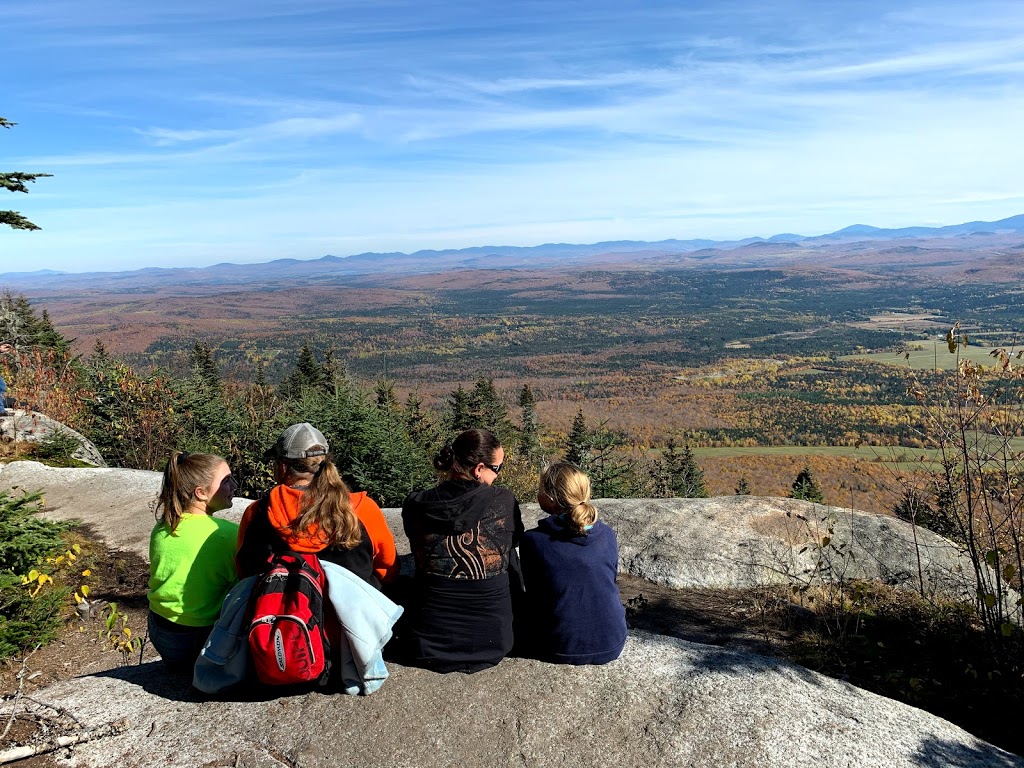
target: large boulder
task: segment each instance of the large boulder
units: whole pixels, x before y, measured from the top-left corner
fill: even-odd
[[[602,667],[568,667],[515,658],[475,675],[441,675],[391,664],[392,678],[371,698],[356,698],[318,693],[236,702],[202,700],[184,681],[168,677],[158,661],[79,677],[33,692],[33,701],[51,704],[86,730],[123,720],[122,732],[81,744],[55,758],[62,764],[86,766],[245,766],[249,768],[343,766],[637,766],[735,766],[739,767],[900,766],[1024,766],[1024,760],[985,743],[940,718],[776,659],[633,631],[621,659]],[[916,560],[904,550],[912,531],[901,521],[789,500],[733,497],[701,500],[609,500],[597,502],[604,517],[619,532],[622,570],[671,586],[745,586],[763,579],[826,577],[841,567],[888,578],[917,571]],[[44,490],[48,516],[83,519],[111,544],[146,556],[159,474],[126,470],[55,470],[31,461],[0,466],[0,489]],[[936,562],[955,571],[958,557],[950,543],[919,530],[918,539],[930,548],[928,584],[939,584]],[[402,551],[408,551],[397,510],[385,510]],[[224,514],[236,520],[247,502],[240,500]],[[528,525],[541,514],[534,504],[523,509]]]
[[[7,411],[6,415],[0,417],[0,436],[18,442],[41,443],[55,436],[66,436],[75,441],[77,445],[71,457],[88,464],[99,467],[108,466],[96,446],[83,435],[67,426],[39,412],[16,409]]]
[[[120,735],[76,746],[69,764],[80,766],[142,768],[153,766],[245,766],[249,768],[296,768],[453,766],[458,768],[567,767],[733,766],[741,768],[968,766],[1024,766],[1023,761],[930,714],[777,660],[635,631],[620,659],[602,667],[566,667],[513,658],[476,675],[442,675],[391,664],[392,678],[370,698],[309,694],[258,701],[201,701],[185,684],[166,677],[158,661],[58,683],[32,696],[73,713],[85,728],[127,718],[127,729]]]
[[[878,579],[886,583],[967,600],[974,599],[973,570],[970,560],[945,538],[896,518],[791,499],[744,496],[732,496],[703,499],[619,499],[596,502],[604,519],[616,529],[620,545],[620,570],[669,587],[746,587],[768,583],[807,583],[845,579]]]
[[[892,517],[790,499],[734,496],[705,499],[609,499],[596,501],[603,519],[617,531],[620,547],[620,571],[671,587],[747,587],[759,584],[864,578],[969,600],[975,595],[970,579],[973,573],[969,560],[947,540],[931,532]],[[47,515],[57,518],[77,518],[87,523],[102,536],[147,558],[149,534],[155,521],[152,512],[161,482],[159,473],[124,469],[54,469],[32,461],[0,465],[0,488],[43,489]],[[410,552],[398,509],[384,510],[401,554]],[[525,504],[522,511],[528,528],[542,515],[537,504]],[[231,509],[218,514],[237,521],[249,500],[238,498]]]

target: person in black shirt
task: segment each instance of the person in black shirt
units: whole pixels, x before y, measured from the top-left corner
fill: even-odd
[[[416,565],[416,569],[404,639],[406,662],[441,672],[459,671],[471,673],[496,665],[513,646],[513,617],[510,588],[510,569],[517,586],[521,584],[515,548],[524,529],[517,501],[508,489],[494,486],[504,459],[504,451],[497,438],[486,430],[472,429],[462,433],[435,457],[434,466],[446,478],[435,487],[410,494],[403,504],[402,517]]]

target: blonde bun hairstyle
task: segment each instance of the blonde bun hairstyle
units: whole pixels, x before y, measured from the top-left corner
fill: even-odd
[[[577,535],[585,535],[587,527],[593,525],[598,517],[597,509],[590,503],[592,490],[589,477],[575,465],[567,462],[558,462],[547,466],[540,477],[540,490],[557,505],[569,526]]]

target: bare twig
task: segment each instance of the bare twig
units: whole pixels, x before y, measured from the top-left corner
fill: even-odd
[[[37,755],[44,754],[85,742],[118,735],[128,728],[128,719],[122,719],[95,728],[82,731],[75,734],[58,737],[52,741],[41,744],[13,748],[0,753],[0,764],[5,764]]]
[[[81,725],[81,721],[71,712],[59,706],[45,702],[40,701],[34,698],[27,696],[23,696],[25,701],[29,701],[37,705],[37,706],[49,709],[61,716],[69,718],[77,724]]]
[[[23,695],[28,669],[28,661],[39,649],[42,645],[37,645],[22,661],[22,665],[16,676],[18,683],[18,687],[13,700],[11,714],[3,731],[0,735],[0,739],[6,738],[12,726],[17,714],[18,704]]]

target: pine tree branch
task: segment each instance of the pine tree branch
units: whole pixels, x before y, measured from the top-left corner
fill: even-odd
[[[28,189],[25,183],[33,183],[37,178],[52,177],[52,174],[44,173],[35,173],[12,172],[8,173],[0,173],[0,185],[9,191],[16,192],[28,193]]]
[[[27,230],[38,230],[41,228],[28,220],[19,213],[15,211],[0,211],[0,225],[4,225],[9,226],[14,229]]]

